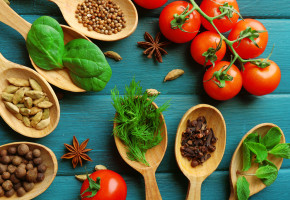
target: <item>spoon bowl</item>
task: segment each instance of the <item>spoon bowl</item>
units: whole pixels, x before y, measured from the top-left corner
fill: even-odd
[[[30,59],[33,66],[48,82],[64,90],[75,92],[85,92],[85,90],[75,85],[70,77],[67,69],[49,70],[45,70],[39,67],[33,62],[31,58]],[[1,10],[0,15],[0,21],[4,23],[19,32],[23,37],[26,40],[29,31],[32,25],[21,17],[13,10],[3,1],[0,1],[0,6]],[[64,34],[64,40],[65,44],[74,39],[82,38],[90,41],[86,36],[67,26],[61,24]]]
[[[38,148],[41,152],[41,156],[43,160],[43,162],[47,167],[47,169],[45,173],[45,178],[42,182],[38,183],[36,183],[34,187],[31,191],[26,193],[23,197],[19,197],[15,194],[11,197],[6,197],[4,196],[0,198],[3,200],[23,200],[32,199],[40,195],[41,194],[50,186],[54,179],[56,175],[58,169],[58,165],[56,157],[54,153],[48,148],[42,145],[36,143],[24,142],[14,142],[16,143],[11,143],[0,146],[0,150],[6,150],[10,147],[16,147],[21,144],[27,144],[31,150]]]
[[[49,126],[42,130],[38,130],[34,128],[27,127],[11,113],[7,109],[4,104],[4,103],[1,99],[0,104],[0,114],[6,123],[15,131],[27,137],[36,138],[41,138],[46,136],[50,134],[57,126],[59,121],[60,115],[60,108],[58,100],[53,90],[46,80],[33,70],[27,67],[22,66],[11,62],[7,60],[0,53],[0,94],[8,85],[7,78],[18,78],[27,79],[31,78],[37,81],[41,86],[43,90],[47,95],[49,99],[54,105],[50,108],[50,117],[51,121]]]
[[[85,35],[91,38],[104,41],[114,41],[123,39],[129,36],[136,30],[138,22],[138,14],[136,9],[134,5],[131,0],[113,0],[113,2],[120,6],[120,8],[123,12],[125,16],[126,22],[126,27],[116,34],[108,35],[98,33],[94,31],[88,31],[86,27],[84,27],[82,23],[79,23],[77,18],[75,16],[75,12],[77,8],[78,4],[80,4],[84,2],[84,0],[48,0],[58,5],[64,17],[64,18],[69,25],[75,29],[80,31],[81,32]]]
[[[157,168],[161,162],[165,154],[167,146],[167,129],[164,117],[161,113],[160,118],[160,119],[163,123],[162,122],[161,133],[163,139],[160,144],[148,150],[147,151],[145,156],[150,166],[146,166],[146,165],[139,162],[130,160],[127,156],[127,151],[126,147],[122,141],[116,136],[114,136],[115,142],[119,153],[125,162],[137,171],[142,174],[145,180],[146,200],[160,200],[162,199],[159,191],[155,176],[155,173]],[[157,109],[158,107],[153,101],[152,105]],[[114,129],[117,125],[118,124],[114,122]]]
[[[223,117],[219,110],[212,106],[204,104],[200,104],[189,109],[184,115],[179,124],[177,131],[175,143],[175,156],[179,167],[182,172],[188,178],[190,182],[188,191],[186,199],[192,199],[196,200],[200,199],[201,186],[203,181],[212,173],[215,171],[221,161],[224,154],[226,143],[226,125]],[[212,153],[210,158],[205,162],[201,165],[199,165],[194,168],[191,165],[191,161],[181,155],[181,150],[180,152],[182,137],[182,133],[187,129],[187,120],[196,120],[200,116],[205,116],[207,123],[207,127],[212,128],[215,135],[218,139],[216,143],[216,150]]]
[[[253,128],[243,137],[235,151],[232,158],[230,168],[230,179],[231,189],[230,200],[234,200],[237,199],[236,192],[236,183],[238,178],[237,174],[237,171],[242,171],[243,167],[243,153],[242,146],[243,142],[247,137],[250,134],[256,132],[263,137],[270,129],[274,127],[278,127],[281,131],[282,135],[280,143],[285,143],[285,137],[282,131],[277,125],[270,123],[265,123],[257,125]],[[254,195],[262,190],[266,187],[260,179],[255,176],[245,176],[245,177],[250,184],[250,196]],[[274,155],[269,155],[268,158],[271,161],[277,166],[278,170],[279,170],[282,164],[283,160],[283,158],[279,158],[272,156]],[[250,174],[255,174],[255,173],[258,168],[258,164],[253,162],[251,168],[246,172]]]

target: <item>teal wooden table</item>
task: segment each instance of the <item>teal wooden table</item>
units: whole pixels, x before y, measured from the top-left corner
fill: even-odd
[[[0,145],[16,141],[30,141],[40,143],[52,149],[58,158],[59,168],[56,178],[48,190],[35,199],[42,200],[58,199],[65,200],[80,199],[79,194],[81,183],[74,178],[74,174],[81,174],[88,170],[92,170],[96,164],[102,164],[119,173],[124,177],[128,187],[128,200],[138,200],[145,199],[144,183],[142,176],[129,167],[120,157],[116,149],[112,135],[114,110],[111,104],[110,91],[116,84],[122,92],[125,85],[129,83],[133,77],[141,81],[143,88],[154,88],[162,92],[156,103],[161,104],[171,98],[171,107],[164,114],[168,130],[168,146],[166,154],[157,172],[156,177],[161,194],[164,200],[178,200],[185,199],[188,181],[179,170],[175,160],[174,151],[175,136],[178,124],[184,113],[191,107],[200,103],[206,103],[216,106],[223,113],[227,126],[227,144],[225,154],[221,163],[216,171],[206,179],[202,186],[202,200],[226,200],[229,196],[229,175],[228,171],[232,155],[240,140],[246,132],[259,123],[270,122],[277,124],[285,132],[287,142],[290,142],[290,63],[289,51],[290,39],[290,7],[289,0],[274,1],[270,0],[238,0],[241,13],[245,17],[257,18],[265,25],[269,32],[269,44],[262,57],[266,57],[275,43],[275,48],[272,58],[280,67],[282,72],[282,79],[279,87],[274,93],[261,97],[254,97],[243,91],[236,97],[230,101],[222,102],[213,101],[204,92],[202,86],[203,71],[201,66],[195,63],[192,59],[189,51],[190,43],[179,45],[171,45],[168,49],[169,55],[164,57],[164,63],[160,64],[141,55],[143,50],[137,47],[136,41],[142,41],[145,30],[154,35],[158,32],[158,18],[162,8],[154,10],[147,10],[137,7],[139,14],[139,24],[135,33],[126,39],[114,43],[94,41],[103,51],[112,50],[120,53],[124,59],[120,62],[109,60],[113,71],[112,77],[106,88],[102,92],[81,94],[66,92],[54,87],[56,93],[64,94],[60,101],[61,113],[59,125],[53,133],[43,139],[30,139],[15,133],[1,118],[0,123]],[[0,22],[0,51],[8,60],[31,67],[24,40],[20,34]],[[42,15],[48,15],[53,17],[61,23],[66,24],[56,5],[46,0],[12,0],[11,7],[30,23]],[[277,199],[282,200],[290,199],[290,160],[284,160],[276,182],[251,198],[267,200]],[[94,161],[85,163],[84,167],[73,169],[70,161],[59,159],[66,152],[63,143],[71,143],[74,134],[80,142],[90,137],[88,148],[95,149],[88,154]],[[171,69],[180,68],[184,70],[185,74],[175,81],[162,83],[164,77]]]

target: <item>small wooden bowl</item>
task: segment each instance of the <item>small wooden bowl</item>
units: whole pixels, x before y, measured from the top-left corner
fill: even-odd
[[[16,143],[11,143],[0,146],[0,150],[8,149],[10,147],[16,147],[20,145],[21,144],[27,144],[31,150],[38,148],[41,152],[41,158],[43,159],[43,163],[47,166],[47,169],[45,173],[45,178],[42,182],[38,183],[36,183],[34,187],[31,191],[26,193],[23,197],[18,197],[16,193],[11,197],[4,197],[6,196],[1,197],[1,200],[25,200],[32,199],[38,196],[44,192],[46,191],[53,181],[56,175],[58,169],[58,165],[56,157],[54,153],[48,148],[40,144],[28,142],[14,142]]]

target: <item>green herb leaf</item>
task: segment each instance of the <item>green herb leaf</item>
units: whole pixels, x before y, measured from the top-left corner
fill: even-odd
[[[248,182],[245,177],[241,176],[240,176],[237,181],[237,194],[238,200],[248,200],[250,194],[250,190],[249,188],[250,184]]]
[[[63,56],[63,65],[71,71],[70,74],[73,81],[76,85],[88,91],[100,91],[105,88],[106,85],[110,79],[112,74],[112,71],[104,55],[100,49],[94,44],[84,39],[75,39],[66,44],[65,48],[65,52]]]
[[[62,57],[64,50],[64,44],[63,37],[58,30],[57,26],[61,27],[58,23],[56,24],[54,18],[46,18],[45,23],[50,22],[49,25],[41,24],[41,19],[35,22],[36,24],[33,23],[31,28],[27,36],[26,45],[30,56],[36,65],[45,70],[50,70],[59,68],[63,68],[62,61]]]
[[[254,132],[256,133],[253,133],[249,134],[245,140],[244,139],[244,143],[249,142],[259,142],[259,138],[258,133]]]
[[[283,158],[290,159],[290,144],[288,143],[280,143],[282,144],[277,144],[273,149],[269,151],[269,153],[275,155],[273,156]]]
[[[260,162],[259,167],[266,166],[268,165],[273,167],[277,169],[278,170],[277,166],[272,162],[269,160],[268,159],[264,160],[261,164]]]
[[[268,154],[267,150],[265,146],[259,143],[253,142],[247,142],[245,143],[252,153],[253,152],[256,156],[256,162],[260,163],[265,160],[267,159]]]
[[[243,144],[243,167],[242,171],[248,171],[251,167],[251,152],[247,145],[245,144]]]
[[[261,179],[266,186],[270,186],[276,179],[278,174],[278,172],[277,168],[269,165],[268,165],[266,166],[265,166],[258,168],[256,172],[256,176]]]
[[[62,38],[64,38],[64,34],[62,29],[60,25],[56,20],[51,17],[47,16],[42,16],[40,17],[33,22],[33,25],[39,25],[37,24],[45,25],[49,26],[53,28],[59,33]]]
[[[272,148],[276,145],[280,143],[281,137],[282,135],[280,129],[277,127],[273,127],[273,129],[272,127],[262,139],[261,142],[268,150]]]

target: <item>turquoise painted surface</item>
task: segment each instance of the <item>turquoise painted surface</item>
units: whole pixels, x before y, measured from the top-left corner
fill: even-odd
[[[113,70],[113,76],[106,89],[99,93],[93,93],[77,94],[63,91],[54,87],[55,91],[64,94],[64,98],[60,100],[61,114],[59,125],[53,133],[42,139],[31,139],[21,136],[14,131],[0,118],[0,145],[15,141],[29,141],[41,143],[52,149],[58,158],[59,170],[56,178],[48,190],[35,199],[41,200],[58,199],[64,200],[79,199],[79,190],[82,184],[76,180],[73,175],[85,172],[85,168],[78,167],[73,170],[70,161],[63,161],[59,158],[65,153],[64,143],[71,143],[73,134],[81,141],[90,138],[88,147],[95,149],[89,154],[94,162],[84,164],[88,170],[92,170],[95,164],[102,164],[119,173],[125,178],[128,186],[128,200],[138,200],[145,199],[144,183],[142,177],[122,161],[116,149],[112,136],[112,119],[115,111],[111,105],[110,90],[116,85],[122,90],[131,80],[133,76],[140,81],[144,88],[155,88],[162,92],[156,103],[161,104],[171,98],[171,108],[164,113],[168,129],[168,147],[165,157],[157,171],[157,180],[163,200],[180,200],[185,198],[187,189],[187,180],[179,170],[174,158],[174,147],[175,133],[179,122],[184,113],[191,107],[200,103],[208,103],[220,109],[226,121],[227,127],[227,143],[225,155],[217,170],[205,181],[202,187],[202,200],[223,200],[229,198],[228,170],[232,154],[243,135],[250,129],[257,124],[265,122],[271,122],[280,126],[284,132],[288,141],[290,137],[289,117],[290,109],[289,67],[290,15],[290,5],[288,0],[282,0],[275,2],[268,0],[261,1],[245,0],[238,0],[241,12],[244,17],[259,18],[269,31],[269,45],[262,57],[266,56],[271,50],[272,44],[276,44],[272,59],[281,67],[282,75],[281,84],[273,94],[262,97],[252,97],[244,91],[235,98],[226,102],[219,102],[211,100],[203,91],[201,79],[203,74],[202,68],[191,59],[189,51],[190,43],[179,45],[173,45],[168,48],[169,55],[164,57],[164,63],[160,64],[148,59],[142,55],[142,50],[137,47],[136,42],[143,40],[143,35],[146,30],[154,35],[158,32],[158,16],[162,8],[150,11],[137,7],[140,19],[138,28],[134,34],[128,38],[114,43],[94,41],[103,51],[112,50],[119,52],[124,58],[121,62],[109,61]],[[23,38],[14,30],[0,22],[0,52],[8,59],[14,62],[31,67]],[[57,6],[45,0],[12,0],[12,8],[30,23],[42,15],[51,15],[61,23],[65,23]],[[274,184],[251,198],[267,200],[278,199],[285,200],[289,198],[290,161],[284,160],[278,178]],[[164,76],[174,68],[184,69],[186,73],[180,78],[172,82],[162,83]]]

